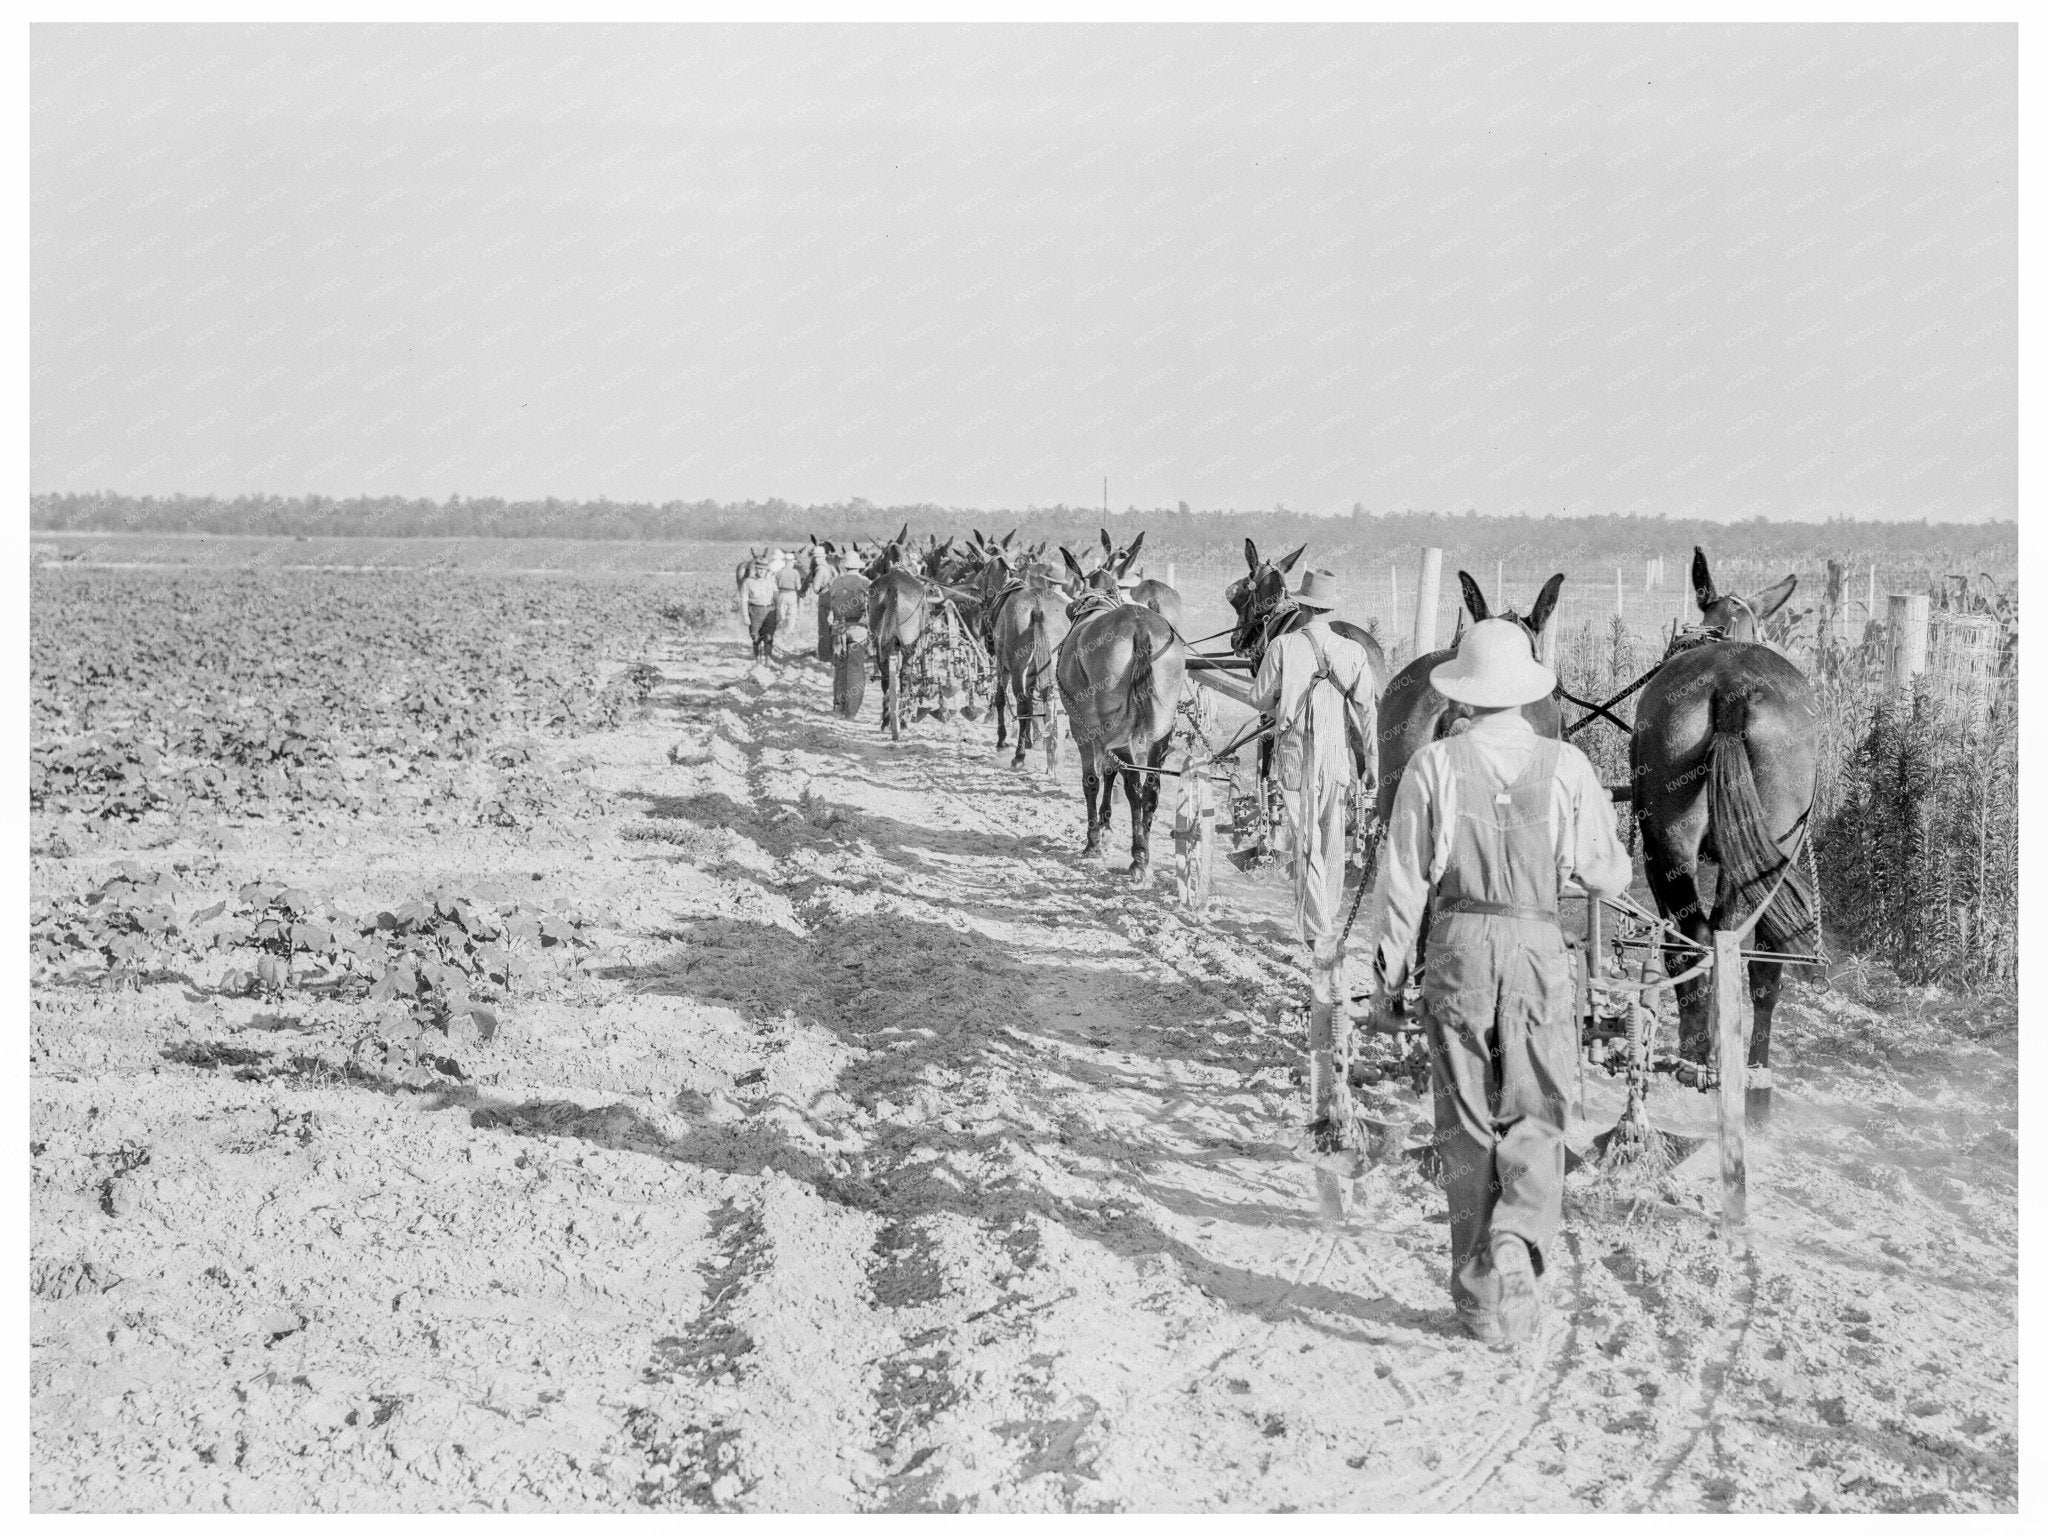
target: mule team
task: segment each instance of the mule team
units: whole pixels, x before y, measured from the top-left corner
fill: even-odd
[[[1568,881],[1601,897],[1623,892],[1632,877],[1610,798],[1585,755],[1564,740],[1557,676],[1538,659],[1564,576],[1546,581],[1528,613],[1493,614],[1476,582],[1459,573],[1469,624],[1456,647],[1417,657],[1395,674],[1373,635],[1335,616],[1342,594],[1327,570],[1287,581],[1304,549],[1269,562],[1246,540],[1247,574],[1230,585],[1232,651],[1255,665],[1251,702],[1266,719],[1259,757],[1283,794],[1282,846],[1291,854],[1296,934],[1309,949],[1311,1129],[1321,1152],[1348,1152],[1355,1136],[1347,1073],[1356,1007],[1376,1030],[1394,1031],[1414,976],[1431,1063],[1436,1136],[1451,1212],[1450,1298],[1475,1338],[1513,1345],[1531,1336],[1541,1316],[1541,1281],[1561,1218],[1566,1089],[1576,1053],[1575,986],[1558,913]],[[1015,723],[1014,767],[1036,740],[1055,766],[1062,714],[1080,753],[1088,856],[1098,856],[1119,779],[1131,814],[1132,879],[1144,884],[1162,770],[1180,711],[1188,656],[1178,592],[1136,567],[1144,536],[1119,549],[1106,530],[1088,558],[981,536],[911,547],[907,527],[894,541],[844,545],[815,540],[777,562],[764,550],[737,573],[757,655],[771,655],[779,606],[818,592],[820,657],[872,645],[885,690],[883,727],[901,735],[901,670],[935,622],[962,625],[992,660],[999,751]],[[1694,941],[1739,923],[1760,898],[1772,902],[1757,932],[1766,951],[1785,953],[1817,940],[1813,883],[1790,857],[1813,797],[1815,699],[1802,673],[1761,639],[1757,627],[1792,594],[1792,578],[1751,599],[1719,592],[1698,549],[1692,567],[1700,624],[1680,634],[1641,694],[1629,754],[1648,881],[1660,911]],[[1365,785],[1383,831],[1365,904],[1362,993],[1346,984],[1345,821],[1354,785]],[[1752,1115],[1769,1114],[1768,1044],[1781,964],[1750,962]],[[1707,982],[1680,986],[1681,1055],[1708,1057]],[[1697,885],[1703,857],[1719,867],[1711,902]]]

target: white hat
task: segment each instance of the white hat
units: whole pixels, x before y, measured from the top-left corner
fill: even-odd
[[[1430,682],[1440,693],[1456,701],[1483,708],[1513,707],[1546,698],[1558,685],[1554,672],[1535,660],[1527,631],[1511,619],[1487,619],[1473,625],[1465,634],[1454,659],[1431,669]]]
[[[1318,568],[1305,572],[1300,589],[1293,595],[1296,606],[1322,611],[1330,610],[1338,605],[1337,579],[1332,571]]]

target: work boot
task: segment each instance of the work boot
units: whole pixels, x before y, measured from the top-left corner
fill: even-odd
[[[1494,1238],[1491,1250],[1491,1264],[1499,1284],[1499,1314],[1503,1343],[1511,1345],[1523,1343],[1533,1336],[1541,1320],[1542,1302],[1527,1243],[1518,1236],[1502,1235]]]
[[[1497,1347],[1506,1341],[1501,1317],[1498,1312],[1480,1305],[1461,1301],[1456,1308],[1460,1323],[1471,1337],[1484,1344]]]

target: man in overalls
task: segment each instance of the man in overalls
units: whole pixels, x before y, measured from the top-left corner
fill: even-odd
[[[794,632],[801,576],[795,558],[784,551],[777,552],[786,556],[782,564],[772,571],[776,592],[775,601],[776,617],[774,633],[780,635]],[[772,637],[769,648],[771,660],[773,656]]]
[[[1573,977],[1557,915],[1562,887],[1571,876],[1596,895],[1618,895],[1630,882],[1631,863],[1619,840],[1611,802],[1584,753],[1566,743],[1538,738],[1519,707],[1548,697],[1557,680],[1532,654],[1527,632],[1512,620],[1488,619],[1467,630],[1455,658],[1431,670],[1432,686],[1473,710],[1468,726],[1416,753],[1403,773],[1383,846],[1373,900],[1374,972],[1378,1020],[1405,984],[1426,914],[1429,924],[1422,1001],[1432,1064],[1437,1148],[1443,1163],[1451,1226],[1453,1303],[1469,1332],[1489,1343],[1519,1343],[1532,1335],[1542,1315],[1538,1282],[1560,1227],[1567,1084],[1574,1062]]]
[[[1312,612],[1307,624],[1268,646],[1253,686],[1251,704],[1278,723],[1273,764],[1283,795],[1291,838],[1297,936],[1310,947],[1311,1005],[1309,1034],[1311,1127],[1322,1152],[1348,1147],[1352,1122],[1347,1067],[1351,1027],[1343,954],[1345,818],[1352,783],[1377,781],[1377,735],[1373,672],[1365,648],[1330,629],[1330,611],[1337,603],[1335,576],[1325,569],[1306,572],[1295,604]]]
[[[776,587],[766,560],[755,560],[741,589],[741,597],[745,608],[753,659],[771,659],[776,626]]]

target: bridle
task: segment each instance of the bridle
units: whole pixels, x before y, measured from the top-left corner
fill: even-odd
[[[1749,616],[1752,627],[1752,639],[1760,639],[1763,632],[1762,622],[1753,607],[1746,599],[1735,593],[1721,594],[1721,600],[1736,604]]]

